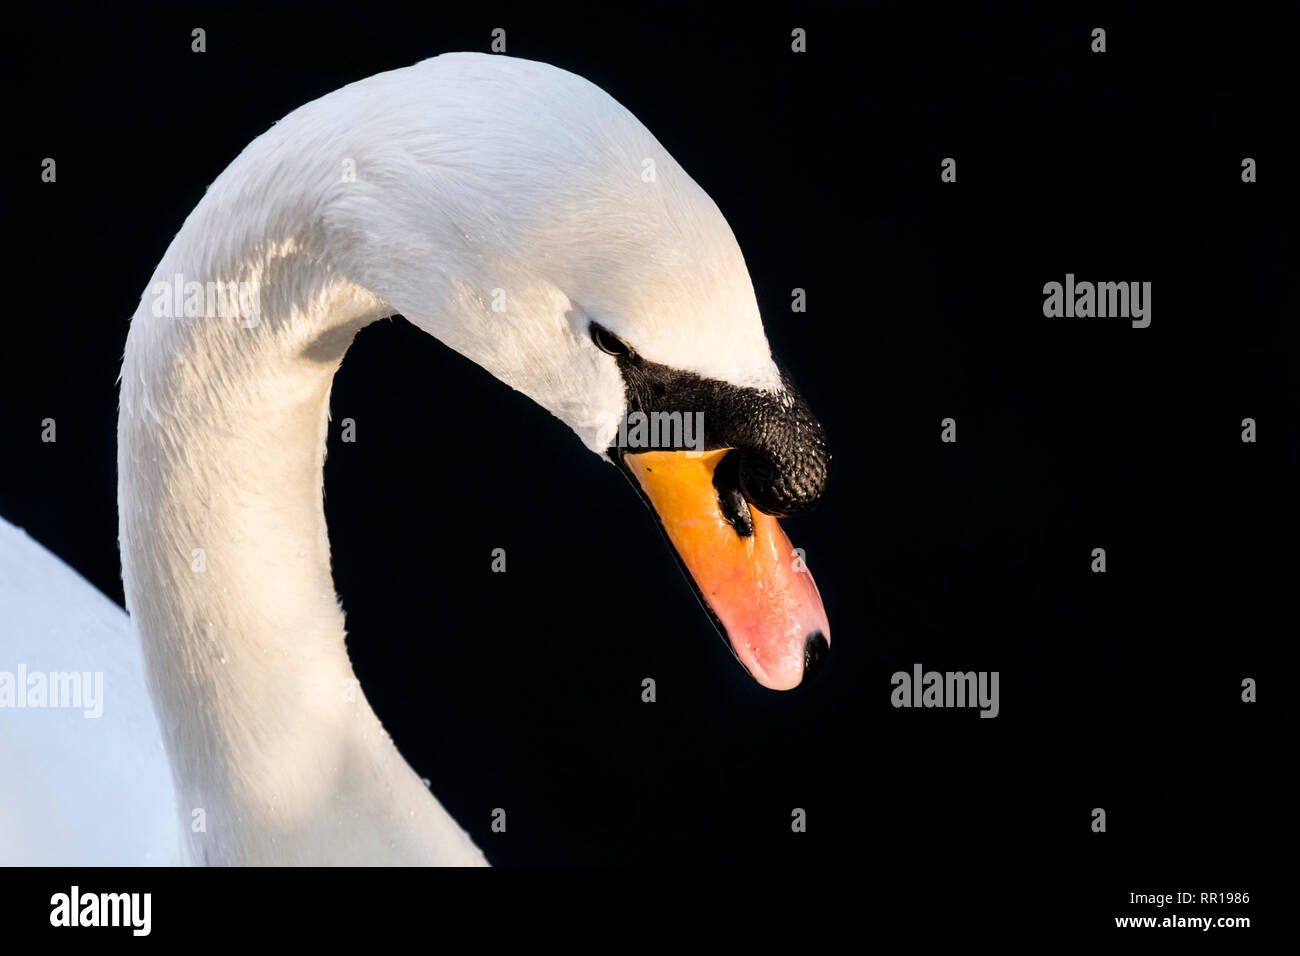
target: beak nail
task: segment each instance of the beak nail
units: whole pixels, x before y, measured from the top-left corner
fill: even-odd
[[[805,656],[803,682],[809,681],[821,668],[828,654],[828,643],[821,631],[814,631],[806,638],[805,649]]]

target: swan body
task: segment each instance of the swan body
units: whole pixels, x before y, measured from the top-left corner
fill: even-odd
[[[0,688],[13,694],[0,716],[0,865],[177,865],[184,861],[175,791],[157,719],[146,691],[141,647],[125,612],[23,531],[0,518],[0,609],[4,610],[0,685],[12,676],[13,684]],[[98,700],[85,694],[76,706],[50,707],[49,675],[100,675]],[[48,689],[38,705],[19,692],[36,686],[38,676]]]
[[[331,575],[321,495],[331,380],[358,328],[398,313],[558,415],[594,453],[610,449],[629,403],[628,371],[592,341],[593,322],[636,347],[638,369],[673,369],[792,408],[766,340],[743,256],[718,208],[630,113],[585,79],[543,64],[497,56],[451,53],[349,85],[293,112],[249,145],[208,189],[159,262],[131,323],[122,370],[118,444],[120,538],[128,620],[66,568],[12,527],[0,530],[5,605],[52,592],[27,586],[40,567],[74,599],[24,616],[0,650],[85,671],[101,660],[110,690],[102,720],[117,754],[131,754],[119,802],[93,806],[90,791],[109,771],[71,755],[64,767],[83,766],[88,784],[39,784],[52,761],[28,743],[85,729],[81,717],[0,711],[0,746],[25,758],[22,794],[1,788],[0,862],[12,862],[15,835],[36,819],[105,819],[130,801],[129,785],[150,793],[128,815],[151,838],[112,853],[101,842],[65,834],[67,862],[122,860],[216,864],[483,864],[485,857],[403,760],[355,682]],[[241,289],[240,307],[224,310],[212,287]],[[802,639],[779,665],[802,668]],[[54,861],[33,848],[17,851],[21,859]]]

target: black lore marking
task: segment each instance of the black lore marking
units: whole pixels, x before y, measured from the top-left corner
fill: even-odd
[[[830,454],[821,425],[817,422],[785,370],[781,369],[783,388],[778,394],[742,387],[648,361],[594,322],[591,327],[593,338],[612,346],[607,336],[627,349],[625,354],[614,353],[625,384],[628,413],[703,414],[703,450],[734,448],[739,452],[736,483],[746,500],[761,511],[778,517],[810,509],[824,493],[828,477]],[[654,445],[637,450],[656,450]]]
[[[752,517],[749,506],[740,489],[739,478],[740,454],[734,450],[725,454],[714,471],[713,484],[718,493],[721,515],[741,537],[753,536],[754,531]]]

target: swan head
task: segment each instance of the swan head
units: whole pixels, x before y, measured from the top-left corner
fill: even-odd
[[[336,186],[325,217],[336,247],[355,251],[338,264],[389,306],[555,414],[595,453],[614,462],[653,510],[704,606],[745,668],[766,687],[792,689],[818,668],[826,653],[831,630],[811,575],[775,519],[812,507],[825,490],[829,455],[822,429],[771,354],[748,270],[735,237],[718,207],[639,121],[608,94],[580,77],[548,65],[500,56],[449,54],[348,87],[357,105],[347,150],[357,169],[355,180]]]

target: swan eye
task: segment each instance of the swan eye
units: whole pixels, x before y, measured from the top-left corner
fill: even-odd
[[[603,351],[617,357],[631,358],[634,354],[630,346],[620,338],[596,323],[591,323],[590,332],[593,342]]]

